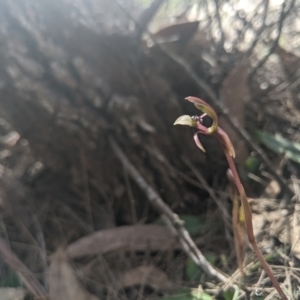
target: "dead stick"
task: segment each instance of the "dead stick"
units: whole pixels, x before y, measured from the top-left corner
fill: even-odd
[[[214,268],[205,258],[194,242],[185,228],[182,220],[179,219],[178,215],[174,213],[171,209],[161,198],[152,187],[148,184],[137,170],[131,163],[112,137],[110,137],[109,142],[112,149],[127,171],[131,177],[146,195],[150,203],[156,210],[167,218],[167,223],[171,224],[171,229],[177,236],[179,240],[188,256],[192,258],[197,265],[209,276],[221,282],[225,282],[228,279],[222,273]]]

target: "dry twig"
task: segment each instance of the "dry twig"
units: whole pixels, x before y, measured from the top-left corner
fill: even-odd
[[[201,172],[198,171],[196,167],[194,167],[190,160],[186,157],[184,157],[182,158],[185,163],[192,171],[197,178],[201,183],[203,187],[208,192],[210,196],[215,202],[219,208],[221,212],[221,214],[225,224],[230,228],[231,228],[231,218],[226,207],[223,203],[223,202],[219,200],[214,191],[209,185],[205,179],[202,175]]]
[[[178,215],[173,212],[170,208],[144,179],[134,166],[131,163],[112,137],[108,140],[112,149],[127,171],[130,176],[143,191],[146,195],[149,201],[154,208],[160,213],[164,216],[167,223],[171,229],[177,236],[184,250],[205,273],[209,276],[221,282],[226,282],[226,277],[222,273],[214,268],[205,258],[194,242],[185,228],[182,220],[179,219]]]
[[[216,12],[217,19],[220,32],[221,37],[220,38],[219,44],[223,47],[222,48],[224,47],[225,37],[224,31],[222,26],[222,22],[220,13],[220,9],[219,0],[215,0]]]
[[[256,31],[256,37],[253,41],[251,45],[247,51],[245,55],[246,58],[248,58],[252,53],[256,45],[259,40],[259,35],[260,37],[266,27],[266,21],[268,12],[269,4],[269,0],[265,0],[267,1],[263,1],[264,7],[264,9],[262,19],[262,23],[260,27]]]
[[[293,7],[295,1],[293,0],[288,10],[285,13],[286,4],[287,6],[286,1],[283,2],[279,19],[278,24],[278,32],[276,37],[269,51],[266,56],[265,55],[259,63],[258,61],[258,63],[250,73],[249,76],[249,78],[253,78],[251,77],[256,73],[257,69],[261,67],[267,60],[277,47],[281,33],[284,21],[288,11]]]

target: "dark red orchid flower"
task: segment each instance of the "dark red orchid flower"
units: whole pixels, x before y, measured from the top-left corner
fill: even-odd
[[[203,112],[203,114],[199,116],[192,116],[184,115],[178,118],[174,123],[174,125],[184,125],[194,127],[198,130],[194,135],[194,139],[197,146],[204,152],[206,152],[202,145],[199,139],[198,134],[211,135],[215,137],[219,141],[223,147],[225,152],[227,152],[230,156],[235,157],[235,153],[234,148],[228,136],[225,131],[218,126],[218,118],[216,113],[213,108],[204,101],[198,98],[189,96],[191,97],[184,98],[193,103],[194,103],[195,107]],[[207,116],[211,118],[213,122],[211,126],[207,128],[203,124],[203,119]]]
[[[271,280],[274,286],[283,300],[287,300],[287,298],[283,292],[277,280],[273,274],[263,255],[258,247],[254,237],[252,221],[252,214],[250,206],[242,184],[235,166],[233,159],[235,156],[234,148],[226,132],[218,126],[218,116],[212,107],[204,101],[198,98],[189,96],[191,97],[184,98],[191,102],[203,113],[199,116],[192,116],[184,115],[178,118],[174,123],[174,125],[184,125],[196,128],[197,130],[194,136],[194,140],[197,146],[205,153],[205,150],[200,142],[198,134],[210,135],[215,137],[218,140],[222,147],[228,163],[229,167],[227,174],[234,188],[232,192],[233,210],[233,228],[236,252],[239,268],[243,274],[243,268],[242,264],[243,260],[244,236],[244,227],[246,230],[249,241],[261,264],[267,274]],[[203,119],[209,116],[212,120],[212,124],[209,128],[203,125]]]

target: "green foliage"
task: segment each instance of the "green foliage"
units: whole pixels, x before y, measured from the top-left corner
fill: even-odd
[[[186,278],[188,281],[195,282],[199,282],[202,274],[204,273],[201,270],[190,257],[187,260],[185,272]],[[213,265],[215,265],[217,258],[218,257],[214,254],[209,252],[205,253],[203,253],[204,257]]]
[[[300,143],[295,143],[288,140],[278,135],[274,135],[263,131],[257,131],[257,137],[259,141],[271,150],[279,154],[285,154],[285,156],[294,161],[298,163],[300,163]]]
[[[210,264],[215,265],[217,260],[217,256],[213,253],[212,252],[208,252],[203,254],[205,257],[210,263]]]
[[[185,272],[186,277],[188,281],[193,282],[199,282],[202,274],[202,272],[199,268],[191,258],[188,258],[187,260]]]
[[[184,223],[186,229],[192,237],[202,233],[203,234],[208,228],[206,220],[202,217],[199,217],[191,215],[180,214],[179,217]],[[153,223],[160,225],[165,225],[162,219],[160,218]]]
[[[227,290],[222,293],[222,295],[224,299],[225,300],[233,300],[237,299],[239,295],[238,290],[234,291],[235,290]],[[257,300],[264,300],[265,298],[266,297],[258,296],[254,295],[254,297],[250,299]]]
[[[198,217],[191,215],[179,215],[180,219],[184,221],[185,225],[185,227],[191,236],[194,236],[204,232],[207,228],[207,226],[206,219],[199,217]]]
[[[162,300],[214,300],[214,298],[208,294],[203,291],[200,291],[196,289],[181,289],[183,290],[179,290],[174,294],[173,295],[169,295],[159,298]]]
[[[244,167],[246,172],[249,173],[257,174],[259,169],[260,164],[261,162],[259,158],[255,156],[250,156],[246,159],[245,164],[245,166]]]
[[[226,290],[228,291],[224,291],[222,296],[224,297],[224,300],[232,300],[234,296],[235,292],[232,290]]]
[[[0,287],[22,287],[23,285],[21,280],[18,275],[14,272],[13,271],[9,271],[9,272],[6,276],[6,277],[2,279],[0,283]]]

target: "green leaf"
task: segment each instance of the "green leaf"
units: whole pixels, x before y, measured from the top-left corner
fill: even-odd
[[[182,290],[178,290],[175,294],[171,295],[164,296],[158,299],[165,300],[214,300],[214,298],[208,294],[203,291],[200,291],[196,289],[180,289]]]
[[[185,274],[188,281],[193,282],[199,282],[202,274],[204,273],[201,270],[191,258],[188,258],[187,261],[185,270]],[[205,253],[203,253],[204,256],[207,260],[209,262],[213,265],[215,265],[217,258],[218,257],[214,254],[209,252]]]
[[[211,263],[209,264],[215,265],[217,260],[217,257],[214,253],[210,252],[207,252],[203,253],[204,257]]]
[[[208,294],[202,291],[201,293],[195,291],[193,292],[194,294],[194,299],[205,300],[213,300],[214,298]],[[196,299],[195,297],[196,295]]]
[[[184,221],[184,225],[187,230],[191,236],[193,236],[205,233],[205,232],[208,228],[208,225],[206,221],[206,218],[194,216],[192,215],[179,214],[181,215],[178,215],[181,220]],[[164,221],[160,218],[159,218],[153,222],[154,224],[161,225],[165,225]]]
[[[14,272],[13,271],[9,271],[7,275],[2,279],[0,283],[0,287],[23,287],[22,282],[18,275]]]
[[[194,236],[198,234],[203,233],[207,230],[207,224],[206,219],[199,217],[198,217],[191,215],[179,215],[179,218],[184,221],[185,227],[191,236]]]
[[[199,282],[201,277],[202,273],[201,269],[199,268],[191,258],[188,258],[187,260],[185,272],[186,277],[188,281],[193,282]]]
[[[251,173],[256,174],[258,173],[259,167],[261,162],[259,158],[255,156],[250,156],[246,159],[245,164],[245,170],[247,173]]]
[[[300,143],[294,143],[278,135],[274,135],[263,131],[257,131],[257,136],[258,140],[271,150],[279,154],[285,154],[285,156],[294,161],[298,163],[300,163]]]
[[[234,296],[235,292],[234,290],[228,290],[223,292],[223,296],[225,300],[232,300]]]

